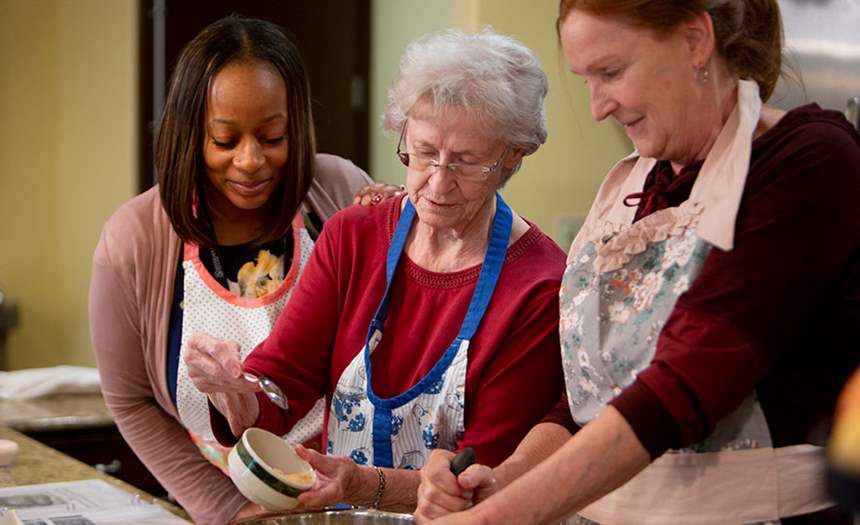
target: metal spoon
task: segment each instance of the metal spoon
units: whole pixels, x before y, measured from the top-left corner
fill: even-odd
[[[286,397],[276,383],[267,377],[260,375],[260,376],[247,372],[246,371],[243,375],[246,380],[250,382],[256,382],[267,397],[271,401],[277,406],[283,410],[287,410],[290,408]]]

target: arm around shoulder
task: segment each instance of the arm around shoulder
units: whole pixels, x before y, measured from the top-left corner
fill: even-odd
[[[316,157],[316,176],[307,197],[307,201],[313,209],[324,221],[340,210],[352,205],[353,198],[359,190],[373,182],[371,178],[360,168],[347,159],[333,155],[319,153]]]

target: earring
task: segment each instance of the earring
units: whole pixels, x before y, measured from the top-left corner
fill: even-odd
[[[700,68],[695,68],[697,80],[703,85],[707,84],[709,79],[709,71],[705,66]]]

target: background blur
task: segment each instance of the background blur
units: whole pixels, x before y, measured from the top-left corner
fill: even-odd
[[[94,365],[88,335],[87,298],[91,257],[102,226],[112,211],[146,185],[146,158],[142,158],[150,125],[141,109],[152,101],[151,54],[145,34],[152,26],[146,15],[154,0],[0,0],[0,273],[0,288],[18,307],[17,322],[7,337],[6,370],[61,364]],[[609,166],[633,149],[621,129],[612,122],[592,123],[584,83],[567,72],[555,35],[557,0],[363,0],[366,12],[354,25],[366,73],[350,91],[362,108],[361,126],[348,151],[327,150],[351,157],[376,179],[401,184],[405,173],[394,154],[397,137],[383,135],[378,123],[404,46],[422,33],[452,27],[473,33],[488,25],[521,40],[536,52],[550,78],[548,143],[528,159],[503,192],[513,208],[547,232],[566,250]],[[340,28],[336,17],[314,14],[316,3],[303,0],[267,0],[267,4],[299,6],[325,32],[318,31],[318,45],[325,45]],[[205,12],[207,3],[196,5],[186,0],[166,0],[169,14],[171,2],[183,2]],[[328,125],[337,127],[337,115],[328,111]],[[324,72],[328,62],[308,66]],[[353,9],[352,0],[341,0],[345,10]],[[243,15],[242,2],[236,2],[234,10]],[[324,106],[314,108],[319,115],[327,114]],[[331,86],[314,85],[315,93]],[[168,77],[173,62],[164,64]]]

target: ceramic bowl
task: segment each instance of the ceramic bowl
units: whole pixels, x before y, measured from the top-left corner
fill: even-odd
[[[316,478],[315,472],[307,462],[298,457],[292,447],[276,435],[258,428],[248,428],[228,455],[228,466],[230,477],[241,493],[248,499],[272,511],[283,511],[293,509],[298,503],[296,498],[314,485]]]

